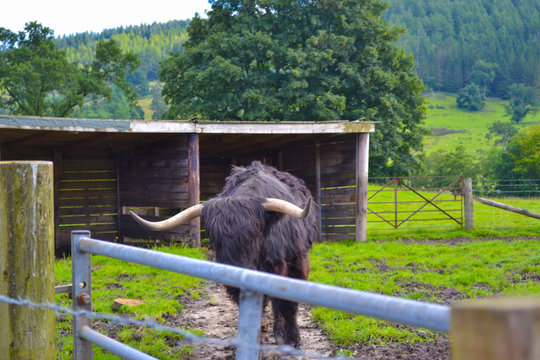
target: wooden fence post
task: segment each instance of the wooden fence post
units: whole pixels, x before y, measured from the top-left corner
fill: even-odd
[[[0,162],[0,294],[15,299],[23,299],[38,303],[54,303],[54,219],[53,196],[53,162],[28,161],[22,162]],[[39,359],[54,360],[56,356],[55,340],[56,324],[55,314],[52,310],[0,303],[0,356],[5,360],[26,359]]]
[[[469,230],[474,228],[474,210],[473,201],[472,182],[472,178],[464,178],[463,181],[464,205],[465,229]]]
[[[530,298],[504,298],[465,302],[452,307],[451,330],[451,344],[452,360],[509,360],[531,360],[540,359],[540,297],[532,297]]]

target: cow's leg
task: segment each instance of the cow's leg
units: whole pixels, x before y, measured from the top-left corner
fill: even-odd
[[[291,345],[298,348],[301,347],[301,340],[299,330],[297,323],[298,304],[294,302],[278,299],[272,299],[272,305],[274,316],[274,336],[277,344],[284,344]],[[287,266],[286,275],[289,277],[307,280],[310,268],[308,256],[301,258]]]
[[[272,301],[272,306],[274,317],[274,336],[276,343],[280,345],[284,344],[291,345],[295,347],[301,347],[301,340],[296,318],[298,309],[298,304],[296,303],[284,300],[273,298]]]

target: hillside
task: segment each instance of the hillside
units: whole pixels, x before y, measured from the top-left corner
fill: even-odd
[[[455,92],[467,84],[473,64],[479,60],[499,65],[499,71],[490,91],[492,96],[503,97],[508,84],[521,83],[536,87],[540,87],[540,19],[540,2],[536,0],[439,0],[435,1],[415,0],[389,0],[389,8],[383,17],[389,22],[407,30],[401,37],[399,41],[400,46],[414,55],[417,73],[431,89],[444,91]]]
[[[505,107],[506,101],[489,97],[483,110],[475,112],[466,111],[457,107],[455,94],[447,93],[429,93],[425,95],[427,103],[427,116],[425,125],[432,133],[424,138],[425,149],[428,156],[438,151],[449,151],[462,144],[468,153],[472,154],[477,161],[494,147],[494,139],[489,139],[485,136],[489,132],[488,127],[495,122],[510,122],[509,116],[505,115]],[[535,124],[540,124],[540,112],[533,115],[529,115],[522,124],[516,125],[519,130]]]

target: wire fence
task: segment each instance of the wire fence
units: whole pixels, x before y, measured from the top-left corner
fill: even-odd
[[[540,179],[528,179],[496,180],[484,179],[476,180],[472,179],[473,187],[473,193],[475,196],[488,197],[509,197],[532,198],[540,198]]]
[[[47,309],[55,312],[57,316],[61,313],[69,314],[74,317],[78,317],[82,316],[100,320],[104,320],[110,323],[122,326],[136,326],[145,327],[160,332],[167,332],[179,335],[183,337],[183,342],[193,345],[198,345],[205,344],[226,347],[237,347],[242,344],[240,339],[223,340],[223,339],[201,336],[194,333],[177,328],[164,325],[152,320],[143,320],[106,313],[100,313],[92,311],[80,310],[74,310],[57,304],[43,303],[38,303],[25,299],[15,299],[0,295],[0,303],[4,303],[19,306],[25,306],[34,309]],[[312,359],[329,360],[343,360],[347,358],[343,356],[326,356],[301,350],[288,345],[271,345],[259,344],[254,349],[259,352],[269,352],[278,353],[284,356],[300,357]]]

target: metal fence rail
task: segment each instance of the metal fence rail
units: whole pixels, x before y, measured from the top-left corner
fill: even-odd
[[[450,307],[360,291],[313,283],[227,265],[97,240],[91,238],[89,231],[73,231],[72,237],[73,295],[75,310],[90,310],[91,289],[90,266],[90,254],[101,255],[218,282],[242,289],[239,310],[237,359],[256,359],[259,352],[256,335],[260,327],[262,310],[262,294],[297,302],[301,302],[414,326],[445,332],[449,332],[450,324]],[[74,360],[87,360],[91,358],[91,342],[98,342],[107,346],[107,350],[122,356],[126,356],[126,346],[120,343],[112,342],[94,334],[91,329],[91,319],[84,317],[75,317],[74,326]]]

